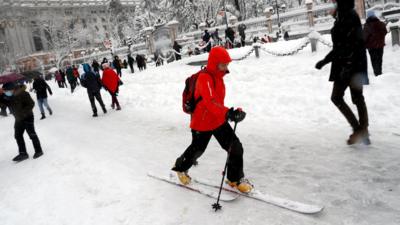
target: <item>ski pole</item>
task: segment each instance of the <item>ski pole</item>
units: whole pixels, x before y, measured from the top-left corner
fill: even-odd
[[[235,122],[233,132],[231,139],[231,142],[229,147],[228,150],[227,158],[225,164],[224,169],[222,173],[222,178],[219,190],[218,199],[217,197],[217,202],[212,205],[212,208],[216,211],[220,210],[222,207],[219,203],[220,197],[222,190],[222,188],[226,172],[228,164],[229,158],[231,151],[232,146],[233,144],[235,133],[237,125],[237,122]]]

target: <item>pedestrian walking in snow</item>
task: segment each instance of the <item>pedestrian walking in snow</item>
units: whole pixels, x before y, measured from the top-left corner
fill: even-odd
[[[210,52],[211,48],[211,44],[210,42],[211,36],[209,32],[207,31],[209,30],[205,30],[202,36],[202,39],[205,45],[206,45],[205,50],[206,52]]]
[[[128,57],[128,64],[130,68],[132,74],[133,72],[134,74],[134,64],[135,60],[134,59],[131,55],[132,54],[128,54],[127,59]]]
[[[235,32],[232,27],[228,27],[225,31],[226,45],[225,47],[229,49],[232,48],[233,48],[234,44],[235,36]]]
[[[71,93],[73,93],[76,87],[76,78],[74,74],[73,69],[71,66],[68,66],[66,70],[66,73],[67,79],[70,85],[71,89]]]
[[[219,30],[217,27],[216,29],[212,34],[212,38],[215,44],[216,45],[220,45],[220,44],[222,40],[219,36]]]
[[[34,128],[34,117],[32,109],[33,109],[35,103],[29,94],[26,90],[26,85],[17,85],[13,83],[5,83],[0,90],[0,106],[6,105],[12,109],[15,119],[14,128],[15,134],[14,136],[18,145],[19,153],[12,161],[19,162],[29,158],[26,147],[23,135],[26,130],[32,142],[34,147],[35,153],[33,157],[35,159],[43,155],[43,153],[39,139]]]
[[[49,113],[51,116],[53,112],[48,103],[47,98],[48,97],[47,92],[47,90],[51,96],[52,94],[52,93],[51,89],[44,79],[40,77],[36,77],[34,80],[33,85],[33,90],[35,90],[37,98],[37,100],[41,114],[41,118],[40,119],[42,120],[46,118],[45,113],[45,111],[43,105],[46,107],[49,112]]]
[[[79,79],[80,81],[80,75],[78,69],[74,64],[73,67],[73,74],[75,78],[76,85],[80,85]]]
[[[367,63],[366,50],[364,42],[360,19],[354,8],[354,0],[336,0],[337,6],[333,13],[336,20],[331,31],[332,40],[333,44],[333,48],[324,59],[320,61],[316,64],[316,68],[320,69],[328,63],[332,63],[331,68],[330,76],[329,80],[333,82],[333,89],[331,98],[332,102],[336,105],[352,127],[353,132],[347,141],[349,145],[361,142],[369,145],[368,118],[367,109],[363,94],[363,85],[369,84],[367,69]],[[359,119],[358,121],[353,112],[343,99],[345,91],[349,86],[353,103],[356,105],[358,111]]]
[[[60,71],[61,70],[57,70],[55,73],[55,80],[57,83],[59,88],[63,88],[64,87],[62,83],[62,77]]]
[[[94,59],[92,63],[92,67],[94,72],[99,75],[100,73],[99,74],[100,69],[100,65],[97,61],[97,60]]]
[[[175,41],[173,47],[173,48],[175,51],[175,58],[176,60],[180,60],[181,58],[181,52],[182,46],[177,43],[179,42]]]
[[[122,67],[121,62],[118,56],[115,56],[114,59],[113,63],[113,67],[116,69],[118,76],[122,77]]]
[[[238,27],[239,34],[241,38],[241,45],[242,47],[245,46],[245,41],[246,37],[245,30],[247,29],[246,25],[242,23],[242,25],[241,23]]]
[[[116,110],[121,110],[121,108],[118,100],[117,97],[119,90],[119,86],[121,82],[119,76],[109,67],[108,63],[102,64],[103,68],[103,72],[102,81],[104,87],[110,94],[112,99],[112,103],[111,107],[113,110],[116,106]]]
[[[59,71],[61,75],[62,79],[62,85],[63,87],[68,88],[67,84],[66,83],[66,75],[64,71],[60,69]]]
[[[102,83],[99,76],[94,73],[91,68],[89,64],[83,64],[83,68],[85,73],[81,76],[81,82],[82,86],[86,88],[91,105],[93,113],[93,117],[97,117],[98,116],[97,112],[97,108],[95,103],[95,99],[97,100],[101,107],[103,111],[103,113],[107,113],[107,111],[102,99],[100,91],[102,86]]]
[[[385,41],[385,37],[387,33],[386,24],[378,19],[375,14],[373,10],[367,12],[367,19],[363,29],[364,33],[364,37],[366,42],[366,47],[369,53],[372,65],[375,76],[378,76],[382,74],[382,59],[384,51]]]
[[[191,181],[188,171],[196,160],[203,154],[212,136],[216,138],[222,148],[228,152],[227,177],[230,185],[242,192],[251,192],[252,186],[248,180],[244,179],[243,166],[243,148],[241,142],[228,122],[228,120],[233,121],[236,123],[241,122],[245,117],[246,113],[240,109],[228,108],[224,105],[225,91],[224,77],[228,72],[228,64],[232,61],[227,51],[221,47],[213,47],[209,54],[207,67],[199,73],[195,84],[194,95],[197,103],[195,108],[191,115],[190,127],[192,132],[192,142],[180,157],[178,157],[172,170],[176,171],[180,182],[185,185],[189,184]]]

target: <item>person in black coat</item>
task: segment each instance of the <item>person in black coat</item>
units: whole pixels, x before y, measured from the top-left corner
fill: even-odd
[[[374,11],[370,10],[367,14],[367,19],[363,29],[365,41],[366,41],[366,47],[369,53],[372,65],[375,76],[378,76],[382,74],[382,60],[384,51],[385,41],[385,37],[388,32],[387,31],[386,24],[377,18]]]
[[[181,59],[181,55],[180,55],[182,47],[182,46],[177,43],[177,41],[175,41],[173,47],[173,48],[175,51],[175,58],[176,60],[180,60]]]
[[[14,129],[15,133],[14,136],[18,145],[19,153],[13,160],[14,161],[19,162],[29,158],[29,156],[27,153],[26,147],[23,135],[26,130],[32,142],[34,147],[35,153],[33,157],[35,159],[43,155],[43,153],[39,139],[34,128],[34,116],[32,110],[35,104],[28,92],[26,92],[26,85],[17,85],[13,83],[5,83],[0,90],[0,106],[7,106],[11,108],[13,112],[15,119]]]
[[[206,52],[210,52],[211,48],[211,43],[209,43],[211,38],[211,36],[209,32],[207,31],[209,30],[205,30],[203,34],[202,39],[206,46],[205,49]]]
[[[336,20],[331,31],[331,35],[333,44],[333,48],[324,59],[320,61],[316,64],[316,68],[321,69],[326,63],[332,63],[329,81],[334,82],[331,99],[345,117],[353,129],[353,133],[350,136],[347,142],[349,145],[361,142],[368,144],[370,143],[369,139],[368,124],[369,126],[367,109],[363,94],[363,85],[369,84],[367,69],[367,62],[366,51],[360,19],[354,8],[354,0],[337,0],[337,7],[333,14]],[[359,117],[359,121],[350,108],[343,99],[345,91],[349,87],[350,89],[352,101],[357,107]]]
[[[99,74],[100,69],[100,65],[97,61],[97,60],[94,59],[92,63],[92,67],[94,72],[97,74]]]
[[[228,49],[233,47],[235,36],[235,32],[232,27],[228,27],[225,31],[225,35],[227,43],[226,42],[226,46]]]
[[[116,70],[118,75],[121,77],[122,75],[122,66],[120,60],[118,56],[115,56],[113,62],[113,66]]]
[[[86,88],[93,112],[93,117],[97,117],[98,116],[97,112],[97,108],[95,103],[95,99],[98,101],[103,111],[103,113],[107,113],[107,111],[102,99],[100,91],[102,86],[102,81],[101,83],[100,77],[93,72],[92,71],[89,64],[83,64],[84,73],[81,78],[81,85]]]
[[[42,117],[40,118],[41,120],[46,118],[45,113],[43,106],[44,105],[47,109],[48,110],[50,115],[52,115],[53,112],[48,103],[47,98],[48,97],[47,92],[48,91],[51,96],[52,94],[52,93],[51,89],[44,79],[40,77],[36,77],[34,80],[33,85],[33,90],[35,90],[37,97],[37,99]]]
[[[127,59],[128,57],[128,64],[130,68],[132,74],[133,72],[134,74],[134,66],[133,68],[135,60],[134,59],[131,55],[132,54],[128,54]]]
[[[245,24],[240,24],[238,27],[239,34],[241,38],[241,45],[242,47],[245,46],[245,42],[246,36],[245,31],[247,28]]]

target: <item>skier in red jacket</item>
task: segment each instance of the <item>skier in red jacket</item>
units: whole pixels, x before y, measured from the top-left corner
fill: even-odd
[[[192,142],[182,155],[177,160],[172,170],[176,171],[180,182],[185,185],[190,183],[191,181],[188,171],[195,161],[199,157],[203,154],[212,136],[215,137],[223,149],[230,152],[228,161],[227,174],[228,184],[242,192],[250,192],[253,187],[249,181],[244,178],[243,167],[243,147],[238,137],[234,134],[233,130],[228,121],[241,122],[245,117],[246,113],[239,108],[235,110],[227,108],[224,104],[225,92],[225,86],[223,78],[228,72],[228,64],[232,61],[227,51],[221,47],[214,47],[209,54],[208,63],[205,72],[201,72],[198,77],[195,88],[195,99],[201,98],[191,116],[190,128],[192,129]]]
[[[116,104],[116,110],[121,110],[121,109],[117,96],[119,89],[120,79],[116,72],[110,68],[108,63],[105,63],[101,66],[103,67],[103,72],[102,81],[103,85],[110,94],[112,98],[112,106],[111,104],[112,109],[114,109]]]

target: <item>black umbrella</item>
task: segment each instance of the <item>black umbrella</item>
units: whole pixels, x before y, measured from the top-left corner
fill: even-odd
[[[43,74],[41,72],[34,70],[30,71],[25,71],[21,73],[24,76],[28,79],[33,79],[37,77],[41,77]]]

